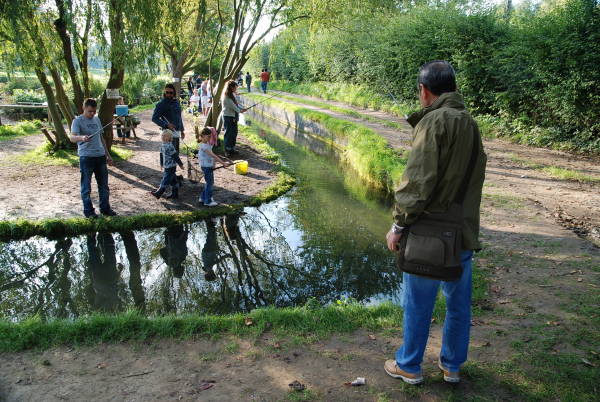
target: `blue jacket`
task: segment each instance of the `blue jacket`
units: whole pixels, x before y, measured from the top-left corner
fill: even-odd
[[[179,101],[175,99],[162,98],[156,105],[152,117],[152,121],[163,129],[167,128],[168,123],[160,118],[162,117],[166,118],[169,122],[175,125],[175,130],[179,131],[183,131],[183,124],[181,116],[181,107]]]

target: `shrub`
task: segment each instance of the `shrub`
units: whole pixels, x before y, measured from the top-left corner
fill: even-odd
[[[16,89],[13,90],[13,94],[15,102],[26,103],[42,103],[46,102],[46,98],[45,94],[30,90]]]

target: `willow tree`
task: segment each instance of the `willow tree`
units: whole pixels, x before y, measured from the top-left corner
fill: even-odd
[[[182,78],[186,73],[199,69],[202,64],[209,62],[210,52],[206,49],[210,49],[212,44],[221,28],[217,19],[219,3],[217,0],[162,0],[162,14],[165,21],[176,21],[178,22],[163,25],[159,33],[163,52],[168,58],[170,71],[173,78],[178,98],[180,93]],[[227,26],[223,26],[222,30],[227,30]]]
[[[47,99],[49,114],[54,124],[55,142],[55,148],[65,148],[71,145],[62,122],[63,115],[68,122],[73,114],[60,79],[60,52],[56,46],[57,40],[51,27],[52,13],[49,9],[42,7],[43,3],[39,1],[13,1],[2,2],[0,17],[0,35],[4,41],[11,42],[15,57],[19,59],[24,69],[33,70],[39,80]],[[48,78],[48,72],[53,78],[54,86]]]
[[[301,3],[293,0],[216,0],[217,14],[220,28],[213,45],[209,64],[209,68],[216,55],[216,50],[222,37],[227,34],[223,28],[227,26],[232,26],[228,36],[228,44],[224,53],[218,73],[217,85],[213,87],[213,99],[219,99],[225,87],[227,81],[237,76],[248,60],[250,51],[272,31],[282,26],[288,25],[299,19],[308,17],[308,10]],[[221,106],[219,102],[215,101],[205,124],[216,126],[218,117],[221,111]],[[231,9],[230,15],[226,15],[224,10]],[[213,72],[209,70],[209,76]]]

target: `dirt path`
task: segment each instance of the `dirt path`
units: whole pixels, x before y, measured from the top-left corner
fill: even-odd
[[[559,223],[591,238],[600,245],[600,158],[580,156],[558,151],[529,147],[511,143],[503,140],[484,140],[485,149],[488,156],[488,162],[486,174],[486,184],[492,191],[530,200],[540,205],[552,214]],[[274,99],[302,106],[306,108],[328,114],[334,117],[362,124],[374,130],[384,137],[392,147],[399,149],[410,148],[411,128],[405,120],[384,112],[358,108],[343,103],[306,96],[276,91],[283,96],[297,98],[297,102],[275,96]],[[394,129],[379,123],[349,116],[324,108],[302,103],[302,99],[325,102],[333,106],[349,109],[374,118],[396,122],[403,125],[404,129]],[[597,181],[590,183],[557,179],[543,171],[543,167],[555,167],[572,170],[591,177]]]
[[[82,216],[82,209],[79,188],[79,167],[22,165],[14,160],[14,155],[35,148],[45,141],[43,136],[33,135],[0,143],[0,182],[4,183],[0,191],[0,219],[64,217]],[[202,183],[192,183],[186,180],[177,203],[162,199],[157,201],[147,192],[155,189],[160,182],[162,175],[159,164],[159,153],[160,141],[158,129],[151,121],[151,110],[138,114],[142,121],[137,130],[138,139],[129,139],[123,147],[133,151],[134,155],[129,160],[116,162],[114,167],[109,168],[110,199],[113,210],[122,215],[132,215],[141,213],[180,210],[192,210],[198,208],[197,201],[202,187]],[[215,200],[224,203],[238,203],[256,194],[272,183],[275,177],[271,171],[273,166],[252,149],[241,135],[238,140],[240,153],[239,158],[249,160],[249,174],[245,176],[235,175],[232,168],[215,170]],[[97,187],[92,183],[92,197],[94,204],[98,209]],[[197,168],[197,160],[193,159],[193,166]],[[188,178],[187,172],[177,171]],[[192,133],[192,129],[188,127],[187,132]],[[181,150],[186,147],[182,143]],[[182,158],[186,166],[186,158]]]

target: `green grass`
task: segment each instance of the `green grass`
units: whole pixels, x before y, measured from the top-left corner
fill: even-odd
[[[384,111],[400,117],[418,109],[418,105],[415,97],[415,102],[400,102],[394,101],[390,95],[384,95],[371,89],[370,87],[355,84],[343,83],[314,82],[296,83],[285,81],[273,81],[269,83],[269,90],[278,90],[293,93],[318,97],[327,100],[333,100],[364,108]]]
[[[262,104],[283,109],[309,121],[319,123],[328,131],[335,136],[346,140],[347,144],[342,156],[344,161],[355,170],[359,177],[377,189],[392,192],[396,184],[400,179],[406,164],[406,156],[400,154],[389,146],[386,140],[373,130],[362,125],[333,117],[325,113],[319,112],[286,102],[269,99]],[[264,96],[247,93],[246,97],[257,100],[264,100]]]
[[[591,176],[572,169],[569,169],[551,165],[546,165],[537,163],[533,163],[520,158],[515,155],[511,155],[510,159],[515,163],[544,173],[556,179],[574,181],[585,183],[596,183],[600,182],[600,177]]]
[[[0,126],[0,141],[10,140],[17,137],[24,136],[41,133],[40,129],[42,125],[41,121],[37,120],[32,120],[18,123],[14,125],[4,125]]]
[[[155,103],[151,103],[149,104],[145,104],[136,106],[129,109],[129,112],[132,113],[139,113],[148,110],[154,109],[155,107]]]
[[[14,156],[15,160],[22,164],[27,165],[58,166],[79,166],[79,158],[75,150],[60,150],[52,152],[52,145],[47,142],[38,147],[22,154]],[[121,161],[129,159],[133,156],[133,151],[120,147],[117,145],[113,145],[110,152],[112,157],[115,161]]]
[[[270,160],[274,163],[277,174],[277,180],[273,184],[243,203],[229,206],[224,206],[187,212],[173,213],[151,213],[132,216],[119,216],[92,220],[84,218],[70,218],[66,219],[54,218],[39,220],[20,219],[5,221],[0,221],[0,241],[21,240],[36,236],[42,236],[50,238],[56,238],[74,236],[101,231],[116,232],[126,230],[138,230],[194,222],[207,217],[238,213],[246,206],[256,206],[275,199],[287,192],[295,185],[295,180],[285,168],[281,165],[277,154],[266,142],[255,135],[250,135],[242,130],[246,137]]]
[[[390,304],[367,307],[359,304],[346,304],[315,308],[311,306],[280,308],[271,307],[254,310],[248,314],[163,316],[150,318],[134,311],[114,315],[98,314],[72,320],[61,319],[46,321],[39,318],[33,318],[17,323],[0,320],[0,352],[19,351],[33,348],[42,349],[60,345],[87,345],[106,342],[140,341],[157,338],[189,338],[196,335],[207,336],[229,334],[246,338],[260,336],[268,327],[290,335],[303,336],[313,334],[325,336],[335,332],[349,332],[362,328],[373,330],[399,326],[402,320],[401,308]],[[235,353],[239,345],[233,342],[224,349],[229,353]],[[243,319],[249,315],[253,321],[253,326],[246,326]]]

